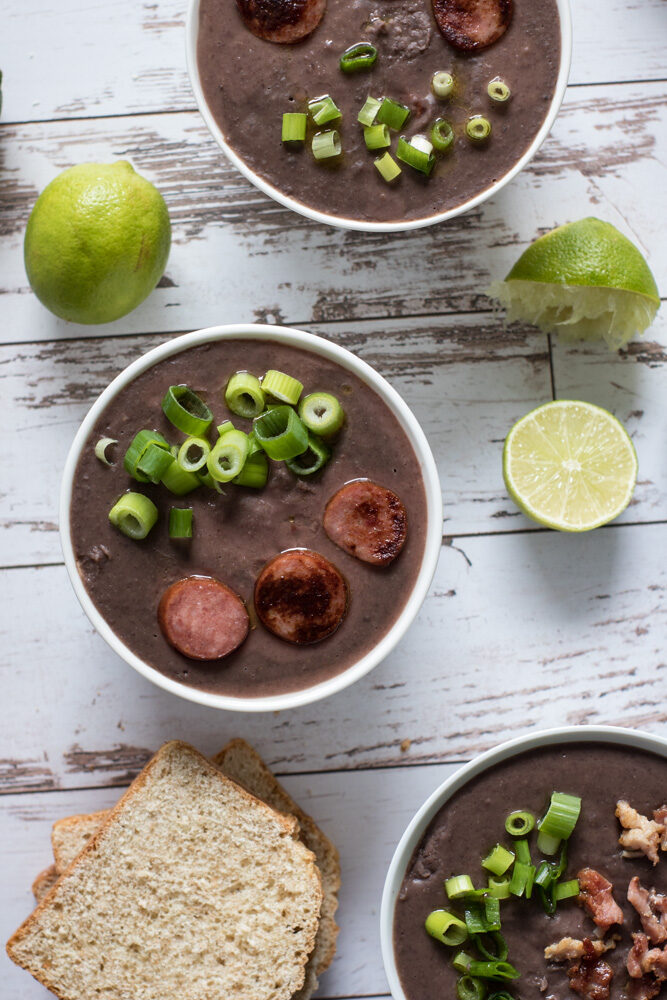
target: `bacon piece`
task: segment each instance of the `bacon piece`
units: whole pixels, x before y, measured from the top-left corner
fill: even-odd
[[[456,48],[466,51],[480,50],[493,44],[505,33],[511,20],[513,8],[512,0],[432,0],[434,16],[439,29],[447,41]]]
[[[667,896],[659,893],[654,889],[647,890],[641,884],[637,876],[631,879],[628,887],[627,898],[639,915],[644,931],[653,944],[661,944],[667,940]]]
[[[618,800],[616,810],[616,816],[625,830],[619,838],[619,843],[624,849],[624,856],[632,856],[632,852],[640,852],[646,855],[655,866],[659,862],[658,848],[661,844],[666,833],[666,824],[655,819],[651,820],[639,813],[625,800]]]
[[[604,935],[612,924],[623,924],[624,920],[623,912],[614,899],[612,893],[612,884],[598,872],[591,868],[584,868],[577,875],[580,889],[578,899],[588,912],[597,926]]]
[[[667,803],[654,811],[653,816],[654,821],[663,827],[663,832],[661,836],[660,847],[662,851],[667,851]]]
[[[560,941],[550,945],[545,948],[544,956],[547,961],[560,962],[582,958],[586,953],[586,948],[584,940],[575,939],[571,937],[564,937]],[[590,942],[596,956],[600,956],[609,950],[616,949],[616,936],[606,941],[598,939],[593,940],[585,939]]]
[[[626,966],[630,977],[634,979],[640,979],[647,976],[652,976],[661,983],[667,979],[667,947],[648,949],[648,937],[642,933],[633,933],[633,945],[628,954]]]
[[[265,40],[276,43],[296,43],[312,33],[318,26],[325,12],[327,0],[236,0],[237,6],[245,24],[252,33]]]
[[[584,938],[584,956],[569,968],[567,972],[571,990],[587,1000],[609,1000],[613,971],[609,964],[598,956],[592,941],[588,938]]]

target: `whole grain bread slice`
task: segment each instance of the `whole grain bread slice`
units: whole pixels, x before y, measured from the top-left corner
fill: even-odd
[[[33,894],[37,902],[41,901],[50,890],[59,878],[59,874],[54,864],[40,873],[33,882],[32,887]]]
[[[89,840],[100,828],[109,816],[110,810],[103,810],[94,813],[70,816],[57,821],[53,825],[51,835],[52,846],[56,870],[58,874],[62,874],[71,863],[81,852]]]
[[[85,1000],[94,995],[109,1000],[164,1000],[165,995],[194,1000],[286,1000],[303,986],[305,967],[314,945],[322,899],[320,879],[313,854],[298,840],[298,823],[267,806],[228,778],[192,748],[178,741],[165,744],[139,775],[77,857],[9,941],[7,954],[62,1000]]]

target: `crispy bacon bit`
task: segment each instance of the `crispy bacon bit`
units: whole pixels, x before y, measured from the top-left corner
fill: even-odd
[[[577,874],[580,888],[578,900],[586,909],[601,932],[603,936],[613,924],[623,924],[624,919],[622,910],[615,901],[612,894],[612,884],[598,872],[591,868],[584,868]]]
[[[667,851],[667,803],[654,811],[653,816],[654,821],[663,827],[663,832],[661,836],[660,847],[662,851]]]
[[[642,933],[633,933],[633,945],[628,954],[627,963],[627,969],[631,978],[638,979],[648,976],[652,976],[661,983],[667,978],[667,947],[648,949],[648,937]]]
[[[544,956],[547,961],[558,962],[582,958],[586,953],[584,941],[570,937],[564,937],[560,941],[545,948]],[[606,941],[598,939],[594,940],[587,939],[594,951],[595,955],[599,957],[607,951],[616,948],[616,936]]]
[[[654,944],[661,944],[667,940],[667,896],[659,893],[654,889],[647,890],[641,884],[637,876],[631,879],[628,887],[627,898],[639,915],[643,929],[650,940]]]
[[[447,41],[456,48],[466,51],[480,50],[493,44],[504,34],[508,27],[512,16],[512,0],[432,0],[434,16],[439,29]]]
[[[616,810],[616,816],[625,830],[619,838],[619,843],[624,849],[623,856],[633,856],[632,852],[640,852],[646,855],[655,866],[659,862],[658,848],[662,845],[666,832],[665,823],[656,819],[650,820],[645,816],[639,813],[624,800],[618,800]]]
[[[609,1000],[613,970],[606,962],[597,955],[592,941],[588,938],[584,938],[584,956],[569,968],[567,972],[571,990],[588,1000]]]

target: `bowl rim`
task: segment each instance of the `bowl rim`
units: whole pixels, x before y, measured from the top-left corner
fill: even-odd
[[[434,215],[418,219],[376,222],[348,218],[331,214],[312,208],[285,194],[250,168],[228,143],[209,109],[203,93],[197,62],[197,43],[200,0],[188,0],[185,40],[187,70],[197,106],[212,136],[232,164],[257,188],[280,204],[313,221],[340,229],[372,233],[389,232],[407,232],[449,220],[469,211],[492,197],[509,183],[534,157],[549,133],[560,110],[567,86],[572,56],[572,20],[569,0],[555,0],[559,12],[560,28],[560,55],[559,70],[553,95],[546,116],[532,142],[512,168],[489,187],[460,205]]]
[[[460,767],[434,790],[414,815],[401,837],[392,857],[385,880],[380,908],[380,930],[382,959],[393,1000],[409,1000],[402,987],[396,966],[393,942],[394,910],[404,873],[416,847],[434,816],[468,781],[495,765],[525,751],[557,743],[600,742],[646,750],[667,758],[667,738],[629,728],[601,725],[558,727],[525,734],[506,741],[474,758]]]
[[[366,362],[345,348],[321,337],[292,328],[277,327],[265,324],[238,323],[214,326],[181,335],[157,345],[126,366],[97,397],[77,430],[66,459],[61,483],[59,513],[59,530],[65,565],[77,598],[93,627],[116,653],[143,676],[159,687],[187,700],[218,709],[246,712],[265,712],[298,707],[337,693],[367,674],[389,654],[403,637],[416,617],[427,594],[434,575],[442,543],[443,504],[438,470],[425,434],[413,413],[396,390]],[[78,572],[70,530],[70,508],[75,471],[81,452],[98,418],[111,400],[136,377],[158,362],[191,347],[226,339],[272,340],[302,349],[333,361],[354,374],[373,389],[401,422],[421,467],[426,501],[427,520],[422,561],[412,592],[391,628],[371,650],[345,670],[315,685],[295,691],[260,697],[235,697],[188,686],[165,676],[132,651],[115,634],[91,599]]]

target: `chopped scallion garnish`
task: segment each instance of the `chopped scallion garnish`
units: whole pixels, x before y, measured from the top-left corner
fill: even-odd
[[[331,456],[330,449],[315,435],[308,433],[308,445],[305,451],[301,454],[292,459],[286,460],[286,466],[295,474],[301,476],[307,476],[312,475],[320,471],[327,463]]]
[[[487,91],[488,94],[491,99],[497,102],[505,102],[510,99],[511,93],[509,86],[500,78],[496,77],[488,84]]]
[[[471,878],[466,874],[451,877],[445,881],[444,885],[448,898],[452,899],[456,899],[464,896],[468,893],[474,891],[474,886]]]
[[[342,116],[340,111],[333,100],[330,95],[324,95],[308,102],[308,110],[316,125],[323,125],[340,120]]]
[[[358,114],[358,122],[362,125],[368,127],[374,124],[377,112],[381,105],[381,101],[371,96],[368,96],[365,103]]]
[[[456,992],[458,1000],[483,1000],[486,995],[486,987],[481,979],[473,978],[471,975],[467,974],[457,979]]]
[[[169,522],[169,537],[173,539],[183,539],[192,537],[193,512],[192,508],[179,508],[173,507],[170,509]]]
[[[510,890],[511,894],[519,897],[525,894],[526,898],[531,898],[533,885],[536,872],[534,866],[517,860],[514,865],[512,876],[510,883]]]
[[[136,466],[136,474],[135,478],[140,478],[144,481],[149,481],[155,484],[160,482],[164,474],[170,466],[173,458],[169,450],[160,444],[151,442],[143,452]]]
[[[253,419],[264,411],[265,403],[265,396],[259,379],[254,375],[246,371],[240,371],[230,377],[225,392],[225,402],[231,412],[245,419]]]
[[[207,459],[211,451],[211,446],[207,439],[198,437],[189,437],[180,447],[177,460],[179,465],[184,471],[192,473],[198,472],[206,466]]]
[[[209,473],[213,480],[219,483],[229,482],[237,477],[241,472],[246,461],[248,449],[248,436],[241,431],[233,429],[228,431],[219,438],[207,458],[206,465]]]
[[[307,115],[304,113],[284,113],[282,117],[282,133],[281,138],[282,142],[287,143],[297,142],[300,143],[305,141],[307,124]]]
[[[484,909],[480,904],[467,902],[465,908],[464,914],[466,927],[470,935],[481,934],[485,933],[488,929]]]
[[[286,374],[276,370],[270,370],[263,376],[261,384],[263,392],[277,400],[281,403],[296,406],[303,390],[303,384],[298,380]]]
[[[299,416],[307,428],[322,437],[329,437],[337,433],[343,425],[345,417],[344,410],[339,401],[333,394],[322,392],[314,392],[304,397],[299,406]]]
[[[376,114],[376,123],[386,125],[391,129],[398,132],[405,124],[410,114],[409,108],[387,97],[384,97]]]
[[[294,410],[288,406],[277,406],[267,411],[255,420],[253,429],[256,440],[270,458],[278,461],[291,459],[303,453],[308,446],[308,431]]]
[[[102,437],[95,446],[94,452],[99,461],[107,466],[111,466],[112,463],[107,454],[107,450],[112,446],[118,443],[116,439],[112,439],[109,437]]]
[[[514,846],[517,860],[524,864],[531,864],[531,859],[530,848],[527,839],[521,838],[516,840]]]
[[[162,408],[168,420],[186,435],[201,436],[205,434],[213,419],[213,415],[206,403],[192,390],[186,385],[177,385],[169,387],[162,401]]]
[[[311,147],[313,156],[317,160],[325,160],[334,158],[340,155],[342,151],[342,146],[338,130],[330,131],[319,133],[313,136]]]
[[[445,945],[455,946],[463,943],[468,938],[468,931],[465,923],[453,914],[443,909],[431,911],[426,919],[425,928],[428,934]]]
[[[533,814],[527,811],[513,811],[507,818],[505,822],[505,829],[511,836],[518,837],[524,837],[535,827],[535,818]]]
[[[116,503],[109,512],[109,521],[125,535],[134,540],[140,540],[146,537],[158,519],[158,510],[156,506],[147,496],[134,492],[126,492]]]
[[[433,147],[440,152],[445,152],[453,145],[454,137],[454,132],[449,122],[439,117],[434,123],[431,129],[430,138]]]
[[[483,859],[481,863],[483,867],[497,876],[503,875],[514,861],[514,853],[500,844],[496,844],[487,856]]]
[[[498,931],[493,931],[480,935],[476,935],[473,940],[476,947],[484,959],[493,961],[498,960],[506,960],[509,952],[507,943],[503,935]]]
[[[571,835],[579,817],[581,806],[581,798],[565,793],[553,792],[547,812],[537,825],[539,832],[545,836],[560,840],[567,840]],[[546,853],[555,853],[555,851],[550,851]]]
[[[386,125],[377,124],[369,127],[364,128],[364,136],[366,147],[370,150],[383,149],[391,146],[391,139],[389,129]]]
[[[375,63],[377,59],[377,49],[370,42],[362,41],[348,48],[343,54],[340,59],[340,69],[345,73],[352,73],[370,69]]]
[[[452,966],[459,972],[466,974],[469,968],[470,962],[473,961],[473,957],[465,951],[461,950],[455,954],[452,960]]]
[[[451,74],[445,71],[435,72],[432,78],[431,87],[436,97],[444,99],[450,96],[454,88],[454,80]]]
[[[488,881],[488,893],[498,899],[505,899],[510,897],[510,878],[499,878],[495,876],[489,876]]]
[[[134,437],[124,456],[124,468],[129,475],[141,482],[149,482],[148,476],[141,472],[138,467],[141,460],[150,445],[154,444],[169,452],[169,444],[163,436],[158,431],[141,430]]]
[[[249,488],[257,489],[261,489],[265,486],[268,479],[268,459],[266,454],[260,449],[249,454],[241,472],[234,481],[237,485]],[[255,447],[259,447],[255,442]]]
[[[431,172],[435,163],[435,158],[433,154],[425,151],[426,150],[414,145],[414,140],[410,142],[403,137],[399,137],[396,153],[397,158],[420,172],[428,176]]]
[[[403,172],[388,151],[384,155],[374,160],[374,164],[376,168],[387,183],[391,183]]]
[[[473,115],[468,120],[465,127],[467,136],[474,142],[478,142],[486,140],[491,135],[491,124],[488,119],[481,115]]]
[[[171,464],[162,477],[161,482],[171,494],[182,496],[187,494],[198,488],[201,484],[200,480],[196,475],[183,471],[175,457]]]
[[[554,887],[554,900],[557,902],[578,896],[579,894],[579,883],[577,879],[570,880],[558,883]]]
[[[473,961],[470,965],[470,973],[473,977],[485,979],[498,980],[511,980],[519,978],[520,974],[515,967],[506,961],[497,960],[495,961],[481,962]]]

